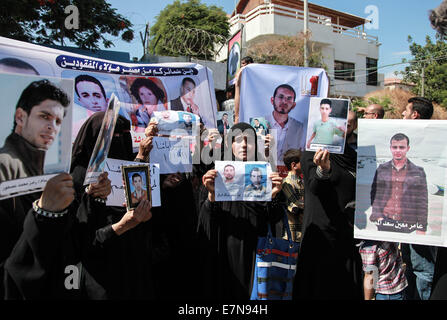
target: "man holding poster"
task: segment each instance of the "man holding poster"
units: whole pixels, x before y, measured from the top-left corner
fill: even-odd
[[[370,217],[371,221],[376,223],[379,231],[390,231],[395,232],[410,233],[415,231],[419,234],[425,234],[427,228],[428,206],[428,197],[426,175],[424,169],[412,163],[406,156],[410,148],[409,143],[409,138],[405,135],[401,133],[397,133],[390,139],[390,149],[393,159],[381,165],[377,168],[371,189],[371,193],[372,213]]]

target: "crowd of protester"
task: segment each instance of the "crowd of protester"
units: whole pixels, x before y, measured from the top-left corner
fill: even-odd
[[[349,111],[344,154],[332,154],[325,150],[314,152],[291,149],[283,154],[288,173],[284,179],[274,171],[269,177],[272,183],[271,201],[215,201],[215,180],[217,173],[213,164],[195,163],[191,173],[160,174],[162,207],[151,207],[150,201],[142,200],[136,209],[105,206],[105,200],[111,192],[111,183],[106,173],[101,174],[97,183],[84,187],[83,182],[105,112],[97,112],[82,125],[73,146],[70,174],[62,173],[49,180],[42,192],[20,196],[0,201],[0,275],[1,279],[0,294],[6,299],[132,299],[204,301],[247,301],[251,294],[257,239],[265,235],[270,224],[276,237],[287,238],[282,217],[287,211],[292,240],[301,243],[293,284],[293,299],[408,300],[446,299],[447,249],[428,246],[355,239],[353,235],[355,203],[357,151],[357,113]],[[16,128],[0,151],[1,180],[42,175],[42,158],[45,154],[27,134],[19,118]],[[227,150],[231,161],[256,161],[264,159],[269,150],[258,150],[255,129],[247,123],[239,122],[236,115],[235,123],[223,138],[220,151]],[[148,163],[153,138],[157,133],[157,124],[152,121],[146,129],[146,139],[141,142],[138,153],[133,153],[129,121],[120,115],[117,121],[109,153],[109,158]],[[434,106],[426,98],[411,98],[402,117],[406,119],[430,119]],[[48,100],[57,100],[67,106],[66,96],[47,90],[49,95],[41,94],[34,105],[19,105],[27,114],[31,114],[34,107]],[[379,119],[384,117],[383,107],[376,104],[359,111],[364,118]],[[207,145],[196,146],[195,152],[216,152],[217,140],[215,131],[209,130]],[[237,112],[240,93],[238,80],[229,97],[230,103],[224,109]],[[67,288],[67,266],[76,266],[79,278]],[[378,273],[376,284],[373,278],[376,269]]]

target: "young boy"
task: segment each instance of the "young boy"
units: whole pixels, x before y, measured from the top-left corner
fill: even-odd
[[[287,176],[283,181],[282,188],[287,200],[288,219],[293,241],[300,242],[302,233],[301,231],[302,227],[303,212],[304,206],[304,184],[302,178],[301,167],[300,163],[301,151],[297,149],[290,149],[285,152],[283,160],[289,172]],[[287,234],[283,237],[287,240]]]

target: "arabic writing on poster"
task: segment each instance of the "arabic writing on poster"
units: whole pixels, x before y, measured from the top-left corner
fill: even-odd
[[[65,55],[59,55],[56,60],[57,65],[65,69],[82,70],[99,72],[115,74],[147,76],[173,76],[196,75],[198,74],[198,70],[194,68],[170,67],[141,66],[128,66],[86,58],[82,58]]]
[[[153,147],[150,153],[150,163],[158,163],[160,166],[160,173],[163,174],[188,172],[192,172],[192,157],[190,151],[190,139],[159,137],[154,137],[153,142]]]
[[[38,176],[20,179],[11,180],[0,183],[0,200],[6,199],[12,197],[25,194],[42,191],[44,188],[48,180],[57,175],[55,173],[50,175]]]

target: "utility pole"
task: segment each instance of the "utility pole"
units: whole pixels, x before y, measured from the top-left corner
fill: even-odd
[[[308,27],[308,21],[309,17],[308,10],[308,0],[304,0],[304,29],[303,31],[305,36],[304,41],[304,46],[303,50],[304,54],[304,67],[308,67],[309,66],[308,61],[307,41]]]

